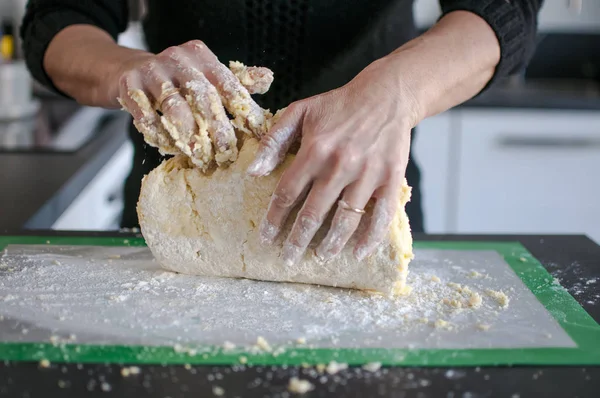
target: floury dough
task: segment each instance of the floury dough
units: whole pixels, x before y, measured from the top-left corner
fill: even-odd
[[[284,239],[291,229],[296,213],[292,212],[278,239],[270,246],[263,246],[259,240],[259,226],[266,213],[271,197],[284,170],[292,161],[295,155],[289,154],[281,165],[266,177],[249,177],[246,172],[258,149],[258,140],[245,135],[240,139],[241,146],[237,159],[226,167],[214,167],[208,171],[199,167],[187,156],[181,153],[161,164],[144,177],[137,208],[141,230],[148,246],[162,267],[179,273],[208,276],[244,278],[268,281],[294,282],[369,290],[391,295],[408,293],[409,289],[405,284],[409,263],[412,258],[412,238],[405,206],[410,198],[411,189],[405,182],[399,194],[399,207],[386,238],[371,256],[359,262],[352,253],[358,237],[368,224],[371,206],[363,217],[356,233],[337,257],[324,263],[314,253],[315,247],[326,235],[330,222],[329,217],[315,236],[302,261],[291,267],[284,264],[281,254]],[[266,122],[267,130],[277,118],[278,114]]]

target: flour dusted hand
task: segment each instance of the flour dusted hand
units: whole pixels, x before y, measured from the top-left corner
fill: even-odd
[[[251,98],[250,93],[265,93],[273,80],[273,74],[269,69],[261,67],[248,67],[238,62],[230,62],[230,70],[200,41],[194,40],[179,46],[169,48],[157,55],[145,55],[125,66],[120,78],[119,101],[125,110],[132,114],[136,128],[143,134],[147,143],[158,148],[164,154],[184,154],[199,168],[207,170],[215,163],[220,166],[226,166],[237,159],[237,146],[236,129],[250,135],[260,137],[266,130],[266,120],[272,116]]]

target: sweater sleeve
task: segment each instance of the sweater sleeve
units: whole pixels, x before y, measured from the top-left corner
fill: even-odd
[[[501,57],[494,74],[482,92],[493,85],[499,79],[518,72],[528,64],[535,50],[538,18],[539,11],[544,0],[439,0],[443,16],[453,11],[462,10],[471,12],[481,17],[488,23],[495,33],[500,45]]]
[[[54,85],[44,69],[43,64],[44,55],[49,44],[56,34],[66,27],[76,24],[86,24],[98,27],[106,31],[116,40],[119,34],[127,28],[128,20],[128,4],[126,0],[29,0],[20,30],[23,46],[23,52],[27,66],[34,79],[48,88],[64,96]]]

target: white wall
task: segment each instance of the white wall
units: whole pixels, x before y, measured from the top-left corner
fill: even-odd
[[[540,23],[539,27],[540,31],[545,32],[551,31],[556,32],[560,31],[577,32],[600,32],[600,0],[545,0],[540,15]],[[440,15],[439,0],[415,0],[414,10],[416,22],[419,27],[426,27],[431,25]]]

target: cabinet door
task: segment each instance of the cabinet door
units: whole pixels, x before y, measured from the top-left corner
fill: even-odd
[[[452,201],[451,183],[454,173],[450,172],[455,168],[456,160],[452,155],[451,147],[452,139],[452,112],[447,112],[426,119],[418,125],[412,154],[421,171],[422,185],[422,203],[424,215],[425,231],[429,233],[441,233],[448,232],[448,211]]]
[[[131,161],[133,154],[133,148],[131,143],[128,139],[87,186],[82,191],[54,224],[52,228],[58,230],[96,230],[119,229],[115,222],[122,210],[123,205],[122,198],[122,188],[131,167]]]
[[[469,233],[584,233],[600,241],[600,112],[549,110],[491,110],[487,111],[461,110],[461,140],[459,156],[459,175],[456,232]]]

